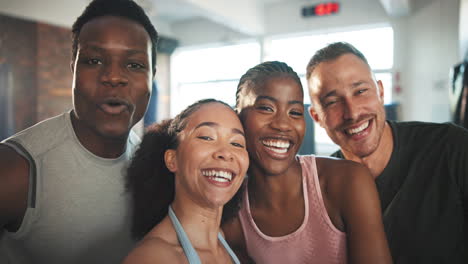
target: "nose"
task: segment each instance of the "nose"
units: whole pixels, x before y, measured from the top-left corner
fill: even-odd
[[[359,116],[359,106],[350,99],[344,99],[344,101],[343,108],[344,106],[343,113],[343,118],[346,120],[357,120]]]
[[[291,130],[291,125],[289,117],[287,113],[283,113],[279,112],[275,115],[274,115],[273,119],[270,124],[271,127],[275,130],[283,132],[286,132]]]
[[[218,160],[229,161],[233,161],[234,159],[234,157],[232,153],[228,148],[224,146],[220,146],[213,154],[214,158]]]
[[[103,84],[113,87],[122,86],[128,84],[128,79],[125,73],[125,70],[117,63],[110,63],[104,67],[101,76],[101,80]]]

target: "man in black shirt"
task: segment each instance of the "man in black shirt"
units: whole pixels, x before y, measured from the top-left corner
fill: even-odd
[[[380,198],[386,234],[395,263],[468,263],[468,131],[453,124],[441,124],[418,122],[394,122],[386,120],[383,102],[384,92],[381,81],[376,80],[364,55],[348,43],[339,42],[331,44],[320,50],[313,56],[307,67],[307,77],[312,104],[310,113],[314,120],[325,129],[330,137],[341,149],[332,156],[359,162],[368,167],[375,179]]]

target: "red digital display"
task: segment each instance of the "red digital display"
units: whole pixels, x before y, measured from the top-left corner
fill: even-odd
[[[328,3],[323,3],[312,6],[302,8],[302,14],[304,17],[311,16],[319,16],[330,15],[335,14],[339,12],[340,4],[337,2],[326,2]]]
[[[315,7],[315,14],[319,16],[326,15],[331,15],[329,14],[337,13],[339,9],[339,4],[337,3],[331,2],[333,3],[324,3],[320,4]]]

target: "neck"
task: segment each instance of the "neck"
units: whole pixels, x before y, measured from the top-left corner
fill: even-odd
[[[128,136],[121,138],[111,138],[103,136],[97,133],[88,127],[75,117],[74,111],[70,114],[72,123],[73,129],[78,139],[83,146],[89,151],[95,155],[104,158],[118,158],[125,150]]]
[[[203,249],[215,252],[220,248],[218,241],[218,234],[220,231],[220,226],[223,207],[215,208],[209,208],[203,207],[192,201],[176,195],[174,201],[171,206],[179,221],[183,227],[193,246],[198,249]]]
[[[350,152],[342,151],[346,159],[355,161],[364,165],[369,169],[374,179],[378,177],[383,171],[387,165],[390,159],[391,155],[393,151],[393,147],[394,143],[392,131],[390,126],[386,121],[383,133],[378,145],[377,149],[367,156],[363,157],[357,156]]]
[[[248,192],[250,203],[255,207],[265,207],[273,209],[280,209],[288,205],[291,200],[302,196],[302,169],[299,161],[295,160],[294,162],[284,173],[275,175],[270,175],[266,173],[261,169],[253,164],[249,170],[249,179],[248,183],[249,185]]]

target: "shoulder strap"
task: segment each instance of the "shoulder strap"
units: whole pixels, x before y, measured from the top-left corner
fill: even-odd
[[[231,257],[234,263],[236,264],[240,264],[240,262],[236,255],[235,254],[229,246],[221,234],[222,233],[218,233],[218,238],[219,240],[225,248],[228,253]]]
[[[201,261],[196,251],[193,247],[190,241],[183,228],[175,214],[171,206],[169,206],[168,214],[175,228],[179,242],[181,245],[189,263],[190,264],[201,264]]]
[[[36,195],[37,177],[36,173],[37,173],[36,165],[35,161],[28,151],[19,143],[17,141],[9,139],[1,143],[11,148],[28,161],[29,165],[29,178],[28,201],[28,207],[31,208],[35,208],[36,206]]]

